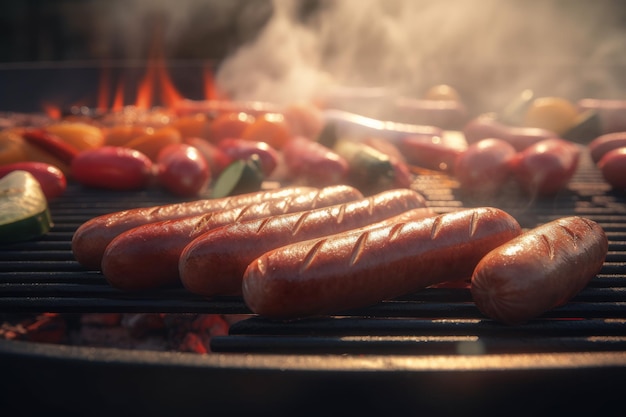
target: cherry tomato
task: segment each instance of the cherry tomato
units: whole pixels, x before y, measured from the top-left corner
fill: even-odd
[[[511,144],[504,140],[495,138],[483,139],[468,146],[466,150],[457,157],[454,169],[454,173],[464,191],[475,193],[485,196],[490,196],[496,192],[502,187],[512,174],[511,165],[517,151]]]
[[[542,140],[516,154],[512,162],[513,174],[523,189],[532,196],[546,196],[555,194],[565,187],[574,174],[578,165],[580,150],[574,143],[558,138]]]
[[[626,147],[621,147],[609,151],[602,157],[598,163],[598,166],[601,171],[606,182],[616,189],[626,189]]]
[[[224,139],[218,143],[218,147],[234,160],[244,159],[248,159],[253,155],[257,155],[259,158],[260,168],[265,176],[269,176],[274,170],[277,167],[279,158],[278,152],[265,142],[259,142],[242,139],[229,138],[231,139]]]
[[[157,158],[157,180],[160,185],[173,194],[184,197],[190,197],[200,194],[207,186],[211,178],[211,173],[208,164],[198,149],[192,146],[183,143],[169,145],[162,149]]]
[[[254,117],[246,113],[240,112],[230,112],[221,114],[212,122],[209,128],[209,138],[214,144],[224,139],[231,138],[241,138],[245,130],[254,123],[255,119]]]
[[[53,199],[59,196],[65,192],[67,184],[66,178],[62,171],[57,167],[53,165],[41,162],[17,162],[10,164],[0,166],[0,178],[11,172],[18,170],[26,171],[32,174],[40,184],[43,192],[47,200]]]
[[[200,137],[191,137],[183,139],[185,143],[198,149],[205,159],[209,166],[211,173],[211,178],[217,178],[221,173],[233,160],[232,158],[216,145]]]
[[[99,148],[87,150],[77,155],[72,162],[71,169],[73,178],[78,182],[87,186],[119,190],[143,189],[150,182],[152,171],[152,161],[144,154],[131,148],[107,146]]]

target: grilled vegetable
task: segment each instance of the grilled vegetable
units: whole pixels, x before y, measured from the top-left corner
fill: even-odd
[[[9,243],[33,239],[48,232],[52,226],[52,222],[46,198],[39,183],[32,174],[18,169],[8,174],[0,180],[0,244]]]
[[[48,201],[57,197],[65,192],[67,185],[67,181],[65,176],[61,170],[55,166],[41,162],[18,162],[0,166],[0,178],[1,178],[10,173],[19,170],[26,171],[32,174],[39,183]]]
[[[176,195],[184,197],[192,197],[201,194],[206,188],[211,178],[210,168],[201,153],[192,145],[182,144],[171,144],[163,148],[159,153],[157,159],[157,179],[159,184],[168,191]]]
[[[253,154],[249,159],[245,160],[244,159],[236,160],[227,167],[216,180],[211,191],[211,198],[219,198],[258,191],[260,190],[264,180],[264,176],[260,166],[259,156]]]
[[[125,147],[104,146],[96,149],[90,149],[82,152],[72,161],[72,175],[76,181],[86,186],[117,190],[133,190],[145,188],[150,181],[152,173],[152,161],[145,155],[139,151]]]
[[[376,149],[363,143],[344,139],[340,139],[335,145],[333,149],[336,153],[347,161],[348,165],[348,176],[350,181],[358,188],[364,190],[368,194],[377,192],[395,187],[395,176],[393,167],[389,157]]]

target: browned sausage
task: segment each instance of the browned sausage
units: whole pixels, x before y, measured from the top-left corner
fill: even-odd
[[[362,194],[355,188],[343,185],[337,185],[298,194],[291,197],[270,200],[201,215],[143,225],[125,232],[113,239],[104,252],[101,266],[104,276],[112,286],[127,290],[141,290],[179,284],[178,263],[180,255],[185,246],[199,236],[215,228],[236,222],[324,207],[363,198]]]
[[[244,275],[242,286],[244,301],[253,312],[271,318],[290,319],[308,316],[336,313],[352,308],[362,307],[419,290],[440,282],[468,278],[481,258],[492,249],[519,235],[521,229],[516,220],[506,212],[495,208],[484,207],[462,210],[420,220],[387,225],[373,230],[348,232],[291,244],[266,253],[251,262]]]
[[[477,306],[486,316],[507,324],[521,324],[542,314],[552,308],[562,305],[583,289],[600,270],[604,262],[608,248],[607,238],[602,228],[596,223],[588,219],[574,216],[563,218],[550,222],[526,232],[518,237],[488,253],[478,264],[472,276],[471,289],[472,296]]]
[[[263,253],[287,244],[341,232],[375,223],[415,208],[424,208],[413,215],[423,217],[435,215],[434,211],[426,207],[426,200],[417,192],[407,189],[393,189],[364,199],[314,210],[259,219],[226,226],[211,231],[197,238],[187,246],[180,256],[179,265],[180,277],[183,285],[192,292],[206,296],[241,294],[241,279],[248,264]]]
[[[216,199],[206,199],[158,206],[154,207],[136,208],[102,215],[89,220],[81,225],[75,232],[72,239],[72,249],[74,257],[79,263],[88,268],[99,269],[101,265],[102,256],[107,245],[118,235],[137,226],[167,220],[182,218],[264,201],[274,198],[284,198],[312,191],[313,187],[286,187],[278,189],[251,193]]]

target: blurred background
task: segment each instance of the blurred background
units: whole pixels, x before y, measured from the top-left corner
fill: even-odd
[[[484,109],[501,105],[524,88],[532,88],[540,94],[565,96],[572,99],[593,95],[605,98],[626,98],[626,2],[615,0],[300,0],[40,0],[3,1],[0,16],[0,110],[30,110],[41,105],[41,99],[52,100],[47,83],[85,89],[95,83],[91,74],[82,85],[75,71],[68,80],[55,77],[49,68],[62,68],[58,76],[70,74],[77,68],[134,67],[155,56],[155,47],[170,66],[192,68],[214,62],[217,82],[232,98],[269,100],[279,102],[307,99],[323,85],[386,86],[417,96],[432,84],[447,83],[455,86],[473,106]],[[185,75],[175,74],[183,93],[195,99],[200,88],[189,80],[198,76],[193,71]],[[40,80],[42,67],[47,67],[46,80]]]

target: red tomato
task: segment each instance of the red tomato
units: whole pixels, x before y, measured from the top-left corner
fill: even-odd
[[[492,138],[488,139],[484,139],[469,145],[467,149],[459,155],[456,161],[454,169],[454,173],[464,191],[480,194],[484,196],[489,196],[496,192],[502,187],[512,174],[511,165],[516,153],[515,148],[508,142],[501,139]]]
[[[546,196],[555,194],[565,187],[574,174],[578,165],[580,150],[575,144],[559,138],[542,140],[530,146],[523,151],[516,154],[512,162],[513,174],[523,189],[532,196]]]
[[[185,144],[171,144],[162,149],[157,158],[157,179],[160,185],[173,194],[184,197],[190,197],[200,194],[207,186],[211,178],[210,168],[208,164],[198,149],[192,146]]]
[[[198,149],[205,159],[209,166],[211,173],[211,178],[215,178],[220,175],[223,170],[234,160],[216,145],[200,137],[190,137],[184,139],[184,143],[192,146]]]
[[[598,166],[602,173],[605,180],[612,186],[617,189],[626,189],[626,147],[623,147],[611,150],[602,157],[598,163]]]
[[[73,179],[86,186],[119,190],[143,189],[149,183],[151,176],[152,162],[147,156],[136,150],[124,147],[106,146],[83,151],[73,159],[71,167]]]
[[[18,170],[22,170],[31,173],[40,184],[43,192],[47,199],[50,200],[57,197],[65,192],[67,184],[66,178],[62,171],[57,167],[53,165],[41,162],[17,162],[11,164],[0,166],[0,178],[11,172]]]
[[[259,157],[260,167],[265,176],[269,176],[274,170],[277,167],[279,158],[278,152],[265,142],[259,142],[242,139],[230,138],[232,139],[224,139],[218,143],[218,147],[227,155],[234,160],[244,159],[249,159],[252,155],[256,155]]]

